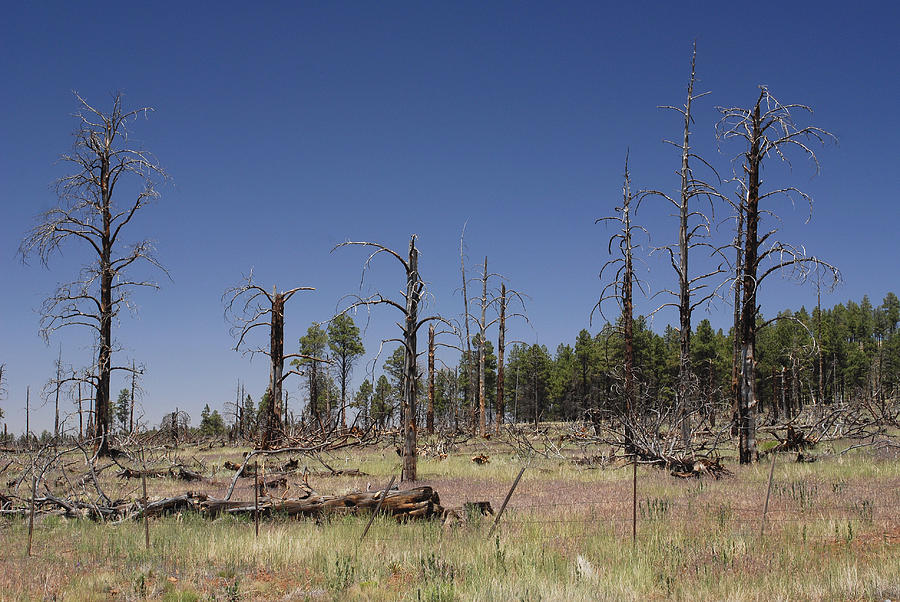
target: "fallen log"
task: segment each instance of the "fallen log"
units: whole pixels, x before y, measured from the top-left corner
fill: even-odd
[[[298,499],[274,500],[267,498],[259,501],[259,512],[268,515],[281,513],[288,516],[319,517],[330,514],[339,515],[356,515],[374,511],[380,499],[382,491],[353,493],[341,496],[323,496],[310,491],[306,498]],[[443,517],[444,511],[437,493],[429,486],[402,491],[391,491],[385,497],[379,512],[393,516],[399,521],[414,518]],[[211,514],[222,512],[234,515],[254,513],[255,507],[252,503],[209,499],[200,504],[201,509]]]
[[[151,516],[173,511],[190,510],[199,510],[203,502],[207,500],[207,495],[202,493],[186,492],[185,494],[161,500],[152,501],[147,504],[145,511],[148,516]],[[138,516],[144,515],[139,511]]]

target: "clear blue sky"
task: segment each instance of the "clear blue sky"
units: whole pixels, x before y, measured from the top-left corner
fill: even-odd
[[[403,250],[412,232],[420,236],[422,274],[431,284],[435,311],[461,314],[457,248],[461,226],[468,220],[468,252],[473,264],[489,254],[491,267],[528,295],[532,328],[513,326],[511,336],[555,346],[583,329],[599,292],[609,230],[593,221],[611,212],[621,197],[621,172],[626,148],[630,148],[634,186],[676,190],[677,153],[660,140],[680,136],[677,116],[656,106],[683,103],[692,40],[698,40],[698,88],[713,92],[697,104],[694,147],[726,174],[737,146],[717,146],[713,134],[717,105],[750,105],[763,83],[781,100],[814,106],[813,123],[834,132],[840,141],[819,151],[823,171],[815,179],[807,161],[767,172],[768,183],[789,181],[814,195],[816,203],[810,223],[805,209],[782,202],[783,236],[838,264],[846,281],[822,302],[828,305],[869,294],[876,305],[887,291],[900,289],[896,269],[900,179],[897,160],[900,41],[896,32],[900,11],[895,3],[778,2],[753,5],[661,2],[233,3],[90,6],[49,2],[6,5],[0,23],[0,204],[0,361],[8,364],[8,395],[0,402],[12,430],[23,430],[25,386],[38,390],[51,374],[59,345],[66,363],[82,366],[91,362],[88,333],[73,328],[45,344],[37,335],[39,303],[88,256],[75,244],[46,268],[21,265],[15,250],[36,214],[57,202],[50,183],[66,172],[56,158],[70,148],[76,90],[91,102],[107,108],[112,92],[123,90],[129,106],[153,105],[155,114],[132,125],[132,138],[154,153],[173,178],[159,202],[134,223],[133,238],[153,237],[172,278],[157,292],[139,292],[137,317],[125,315],[116,331],[124,360],[134,357],[147,366],[143,404],[152,423],[176,405],[197,416],[204,402],[220,409],[240,377],[257,400],[267,384],[265,361],[235,354],[223,319],[221,294],[252,266],[262,285],[315,286],[318,291],[297,295],[287,309],[286,343],[292,348],[311,322],[329,318],[342,295],[358,290],[362,251],[329,249],[347,239],[376,240]],[[816,292],[775,278],[762,294],[763,313],[814,303]],[[659,245],[675,239],[671,212],[659,205],[642,208],[639,217]],[[365,337],[370,361],[381,337],[394,335],[396,316],[386,309],[373,312]],[[386,260],[367,281],[393,293],[403,286],[398,268]],[[652,261],[646,276],[654,290],[671,285],[672,272]],[[721,302],[708,314],[716,327],[727,327],[731,308]],[[53,427],[49,406],[38,411],[33,428]],[[662,313],[653,324],[658,330],[675,316]],[[287,385],[297,401],[299,381]]]

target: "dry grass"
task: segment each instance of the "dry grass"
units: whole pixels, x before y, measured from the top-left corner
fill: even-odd
[[[476,518],[446,530],[436,523],[399,524],[378,518],[363,544],[358,543],[365,519],[346,517],[323,522],[276,519],[264,523],[258,540],[250,521],[226,517],[212,521],[188,513],[151,521],[152,549],[144,549],[141,523],[105,524],[41,515],[35,526],[34,557],[23,558],[28,528],[22,518],[0,520],[0,599],[140,600],[335,599],[392,600],[597,600],[612,599],[769,600],[900,599],[900,461],[861,450],[807,464],[795,464],[786,457],[777,465],[765,537],[758,535],[769,466],[734,467],[734,477],[718,480],[678,480],[659,470],[642,467],[639,472],[638,540],[631,545],[630,468],[582,469],[563,459],[533,459],[494,538],[488,539],[489,520]],[[478,443],[456,449],[445,461],[426,459],[420,462],[421,481],[436,488],[445,506],[456,506],[467,500],[489,500],[497,509],[523,460],[497,443]],[[359,468],[370,476],[313,478],[310,483],[322,493],[382,487],[400,463],[392,447],[351,451],[326,459],[335,468]],[[206,481],[199,487],[166,479],[151,480],[151,497],[202,489],[221,496],[233,473],[220,468],[224,459],[239,460],[243,449],[181,450],[181,459],[194,458],[205,467]],[[109,496],[135,496],[138,484],[116,479],[111,468],[101,478]],[[479,467],[469,460],[474,453],[488,453],[491,463]],[[234,497],[248,499],[250,488],[243,486]]]

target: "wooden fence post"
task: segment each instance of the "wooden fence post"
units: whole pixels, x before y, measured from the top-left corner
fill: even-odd
[[[142,472],[141,477],[142,481],[143,503],[143,521],[145,540],[145,547],[148,551],[150,547],[149,525],[149,521],[147,509],[148,509],[148,496],[146,482],[146,468],[145,453],[142,446],[141,452]]]
[[[27,557],[31,557],[32,547],[35,506],[36,488],[37,477],[34,464],[32,466],[32,486],[30,506],[27,547]]]
[[[254,512],[255,534],[258,539],[259,533],[259,506],[258,502],[259,482],[259,477],[258,462],[254,460]]]
[[[491,528],[488,535],[488,539],[489,539],[497,527],[502,516],[509,501],[527,466],[523,466],[518,474],[505,498],[503,503]]]
[[[632,542],[634,546],[636,543],[636,532],[637,510],[637,453],[634,453],[633,460],[633,467],[632,508]]]
[[[363,540],[380,509],[385,498],[389,492],[394,482],[396,475],[392,475],[392,476],[386,488],[382,492],[382,494],[374,511],[370,517],[368,522],[360,538],[360,542]]]
[[[773,479],[774,470],[777,454],[773,449],[772,454],[772,460],[768,480],[767,492],[760,527],[760,536],[763,537],[766,518],[770,497]]]

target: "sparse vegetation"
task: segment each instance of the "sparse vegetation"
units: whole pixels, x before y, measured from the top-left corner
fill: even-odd
[[[571,460],[585,453],[608,457],[604,450],[577,444],[564,424],[546,425],[561,441],[559,458],[534,457],[493,538],[486,538],[491,517],[469,516],[449,527],[435,521],[402,523],[377,517],[365,540],[359,543],[365,517],[335,517],[321,521],[265,518],[256,539],[252,519],[224,515],[213,520],[188,511],[151,519],[151,548],[145,550],[140,520],[106,522],[63,518],[48,505],[35,522],[34,557],[24,558],[28,522],[20,515],[0,520],[5,548],[0,557],[0,591],[12,598],[226,600],[280,598],[405,600],[508,599],[581,600],[654,598],[727,599],[882,599],[895,597],[900,579],[900,559],[895,552],[900,536],[900,465],[897,448],[846,450],[847,441],[823,446],[818,463],[798,463],[787,453],[777,463],[765,537],[759,537],[759,521],[766,488],[768,466],[735,467],[733,477],[683,480],[650,466],[640,468],[638,480],[638,538],[634,547],[630,541],[631,471],[620,470],[622,457],[601,468],[580,466]],[[523,460],[504,437],[487,442],[476,438],[460,441],[445,460],[426,456],[419,461],[419,484],[434,486],[445,506],[461,506],[465,500],[488,500],[497,508]],[[387,442],[325,455],[324,460],[338,469],[358,468],[362,476],[307,477],[324,494],[383,487],[402,461]],[[221,467],[226,460],[239,462],[247,449],[188,444],[176,453],[202,469],[204,480],[190,486],[221,497],[232,474]],[[134,484],[104,469],[100,485],[110,497],[135,495]],[[151,500],[183,492],[185,484],[172,478],[148,479]],[[288,475],[287,495],[302,483],[306,459],[297,463],[298,472]],[[252,478],[240,479],[234,498],[252,500]],[[273,474],[285,458],[267,457],[265,474]],[[479,450],[492,458],[480,466],[469,460]],[[29,482],[18,490],[27,499]],[[25,456],[10,457],[18,467]],[[423,442],[436,445],[438,435]]]

